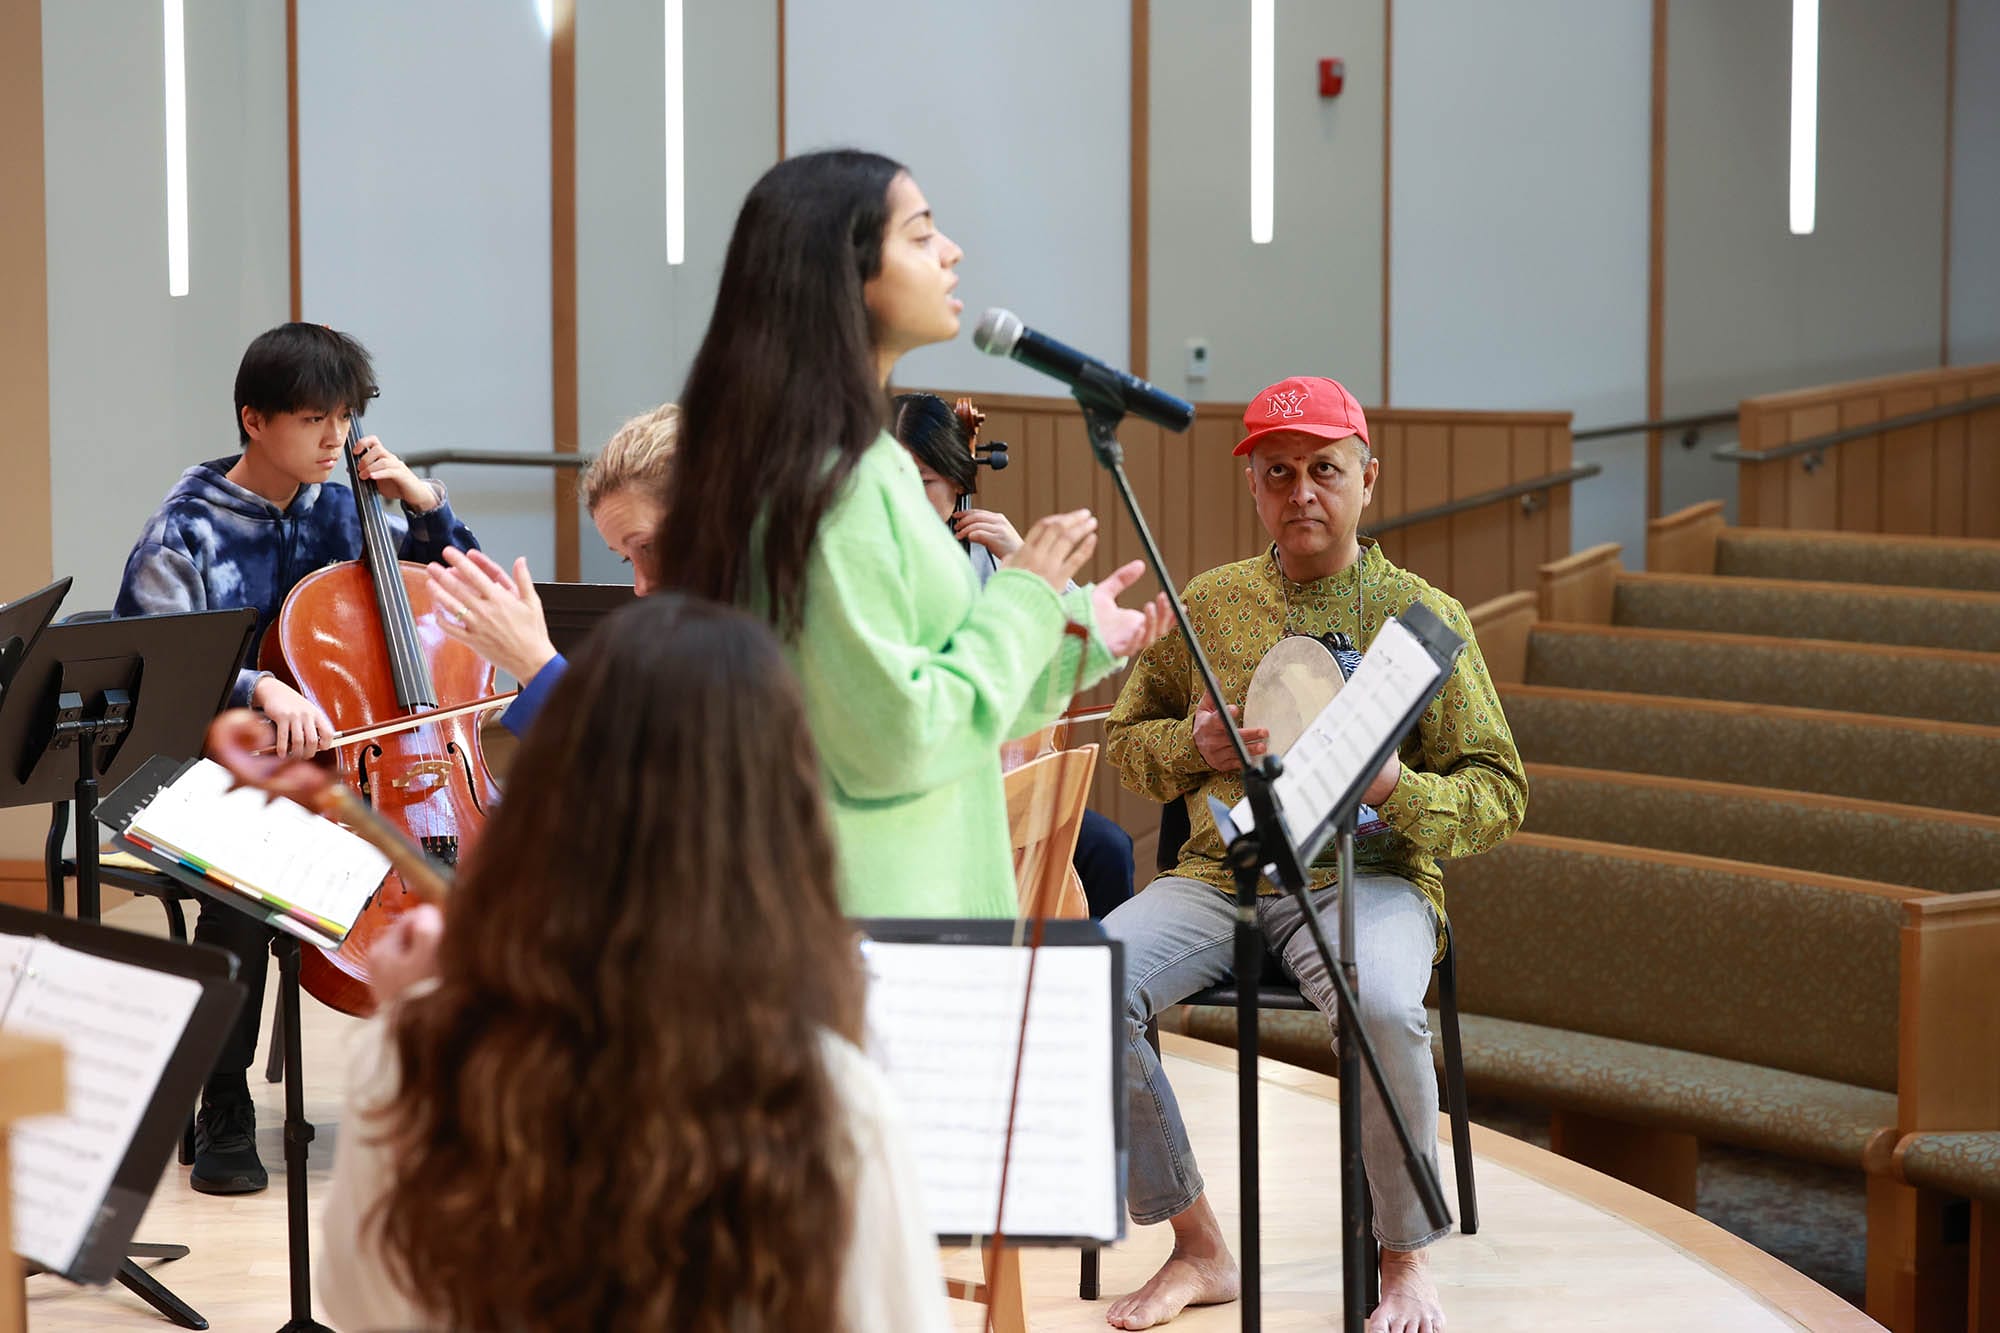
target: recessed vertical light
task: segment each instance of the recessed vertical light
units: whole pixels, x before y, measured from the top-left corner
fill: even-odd
[[[555,23],[555,0],[533,0],[537,18],[546,38],[552,40]]]
[[[189,290],[189,247],[185,46],[183,0],[163,0],[166,157],[166,224],[170,297],[185,296]]]
[[[1267,244],[1272,240],[1274,203],[1274,0],[1251,0],[1250,127],[1250,227],[1252,243]]]
[[[1819,0],[1793,0],[1792,33],[1789,198],[1789,229],[1793,235],[1811,234],[1815,229],[1818,74],[1819,58]]]
[[[666,228],[667,263],[672,266],[683,263],[685,255],[685,166],[683,0],[664,0],[665,37],[664,50]]]

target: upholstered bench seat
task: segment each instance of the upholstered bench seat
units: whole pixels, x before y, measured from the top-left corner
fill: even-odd
[[[2000,542],[1963,539],[1754,528],[1722,530],[1717,537],[1713,572],[1718,575],[1990,591],[2000,591]]]
[[[1899,1173],[1908,1184],[1993,1203],[2000,1203],[2000,1131],[1978,1132],[1923,1132],[1906,1137],[1896,1151]],[[1461,1028],[1465,1032],[1468,1076],[1471,1068],[1470,1030]]]
[[[1560,1111],[1580,1112],[1629,1124],[1688,1133],[1695,1137],[1858,1170],[1871,1139],[1894,1131],[1896,1094],[1706,1055],[1482,1015],[1463,1014],[1461,1029],[1468,1090]],[[1317,1013],[1267,1012],[1260,1015],[1260,1054],[1330,1075],[1337,1072],[1326,1021]],[[1182,1029],[1194,1037],[1233,1045],[1235,1016],[1223,1011],[1191,1010]],[[1433,1047],[1437,1048],[1437,1015],[1432,1010]]]
[[[1598,1116],[1843,1167],[1860,1167],[1868,1143],[1895,1125],[1895,1094],[1706,1055],[1469,1013],[1460,1019],[1466,1072],[1470,1090]]]

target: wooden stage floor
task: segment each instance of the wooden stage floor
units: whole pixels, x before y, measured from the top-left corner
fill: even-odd
[[[1693,1215],[1532,1146],[1474,1127],[1482,1231],[1474,1237],[1453,1235],[1433,1248],[1434,1266],[1452,1329],[1553,1333],[1573,1329],[1660,1330],[1877,1329],[1862,1313],[1791,1269]],[[1262,1066],[1264,1326],[1272,1331],[1337,1327],[1340,1309],[1336,1087],[1324,1076],[1267,1061]],[[263,1194],[225,1200],[195,1194],[186,1185],[186,1168],[170,1162],[138,1239],[188,1244],[190,1257],[154,1267],[158,1278],[227,1333],[274,1333],[288,1319],[280,1086],[268,1084],[253,1076],[259,1107],[259,1146],[273,1183]],[[1167,1034],[1162,1043],[1215,1206],[1233,1234],[1236,1224],[1233,1051]],[[343,1089],[345,1035],[354,1022],[308,1000],[304,1021],[307,1115],[318,1126],[310,1174],[315,1215],[326,1185]],[[27,1285],[31,1331],[173,1328],[123,1288],[78,1289],[44,1275]],[[1039,1331],[1102,1329],[1107,1300],[1091,1305],[1077,1300],[1074,1251],[1030,1251],[1024,1262],[1031,1326]],[[1168,1228],[1140,1228],[1102,1261],[1106,1297],[1137,1286],[1170,1248]],[[1172,1328],[1210,1333],[1239,1327],[1234,1305],[1188,1312]],[[111,912],[113,922],[158,934],[159,909],[141,901]],[[980,1308],[954,1304],[959,1329],[980,1328]],[[947,1270],[972,1277],[975,1256],[947,1255]],[[1448,1199],[1454,1199],[1449,1151],[1441,1153]]]

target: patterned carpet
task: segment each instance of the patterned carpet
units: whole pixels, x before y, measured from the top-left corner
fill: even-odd
[[[1704,1145],[1698,1172],[1698,1214],[1770,1254],[1859,1308],[1865,1292],[1866,1186],[1863,1174],[1720,1145]],[[1473,1097],[1469,1106],[1473,1121],[1538,1146],[1548,1147],[1547,1113],[1522,1105]]]

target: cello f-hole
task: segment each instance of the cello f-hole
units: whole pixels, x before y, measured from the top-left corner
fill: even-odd
[[[482,785],[477,779],[471,757],[456,741],[447,743],[447,751],[458,763],[464,772],[472,801],[483,817],[489,813],[482,795]]]

